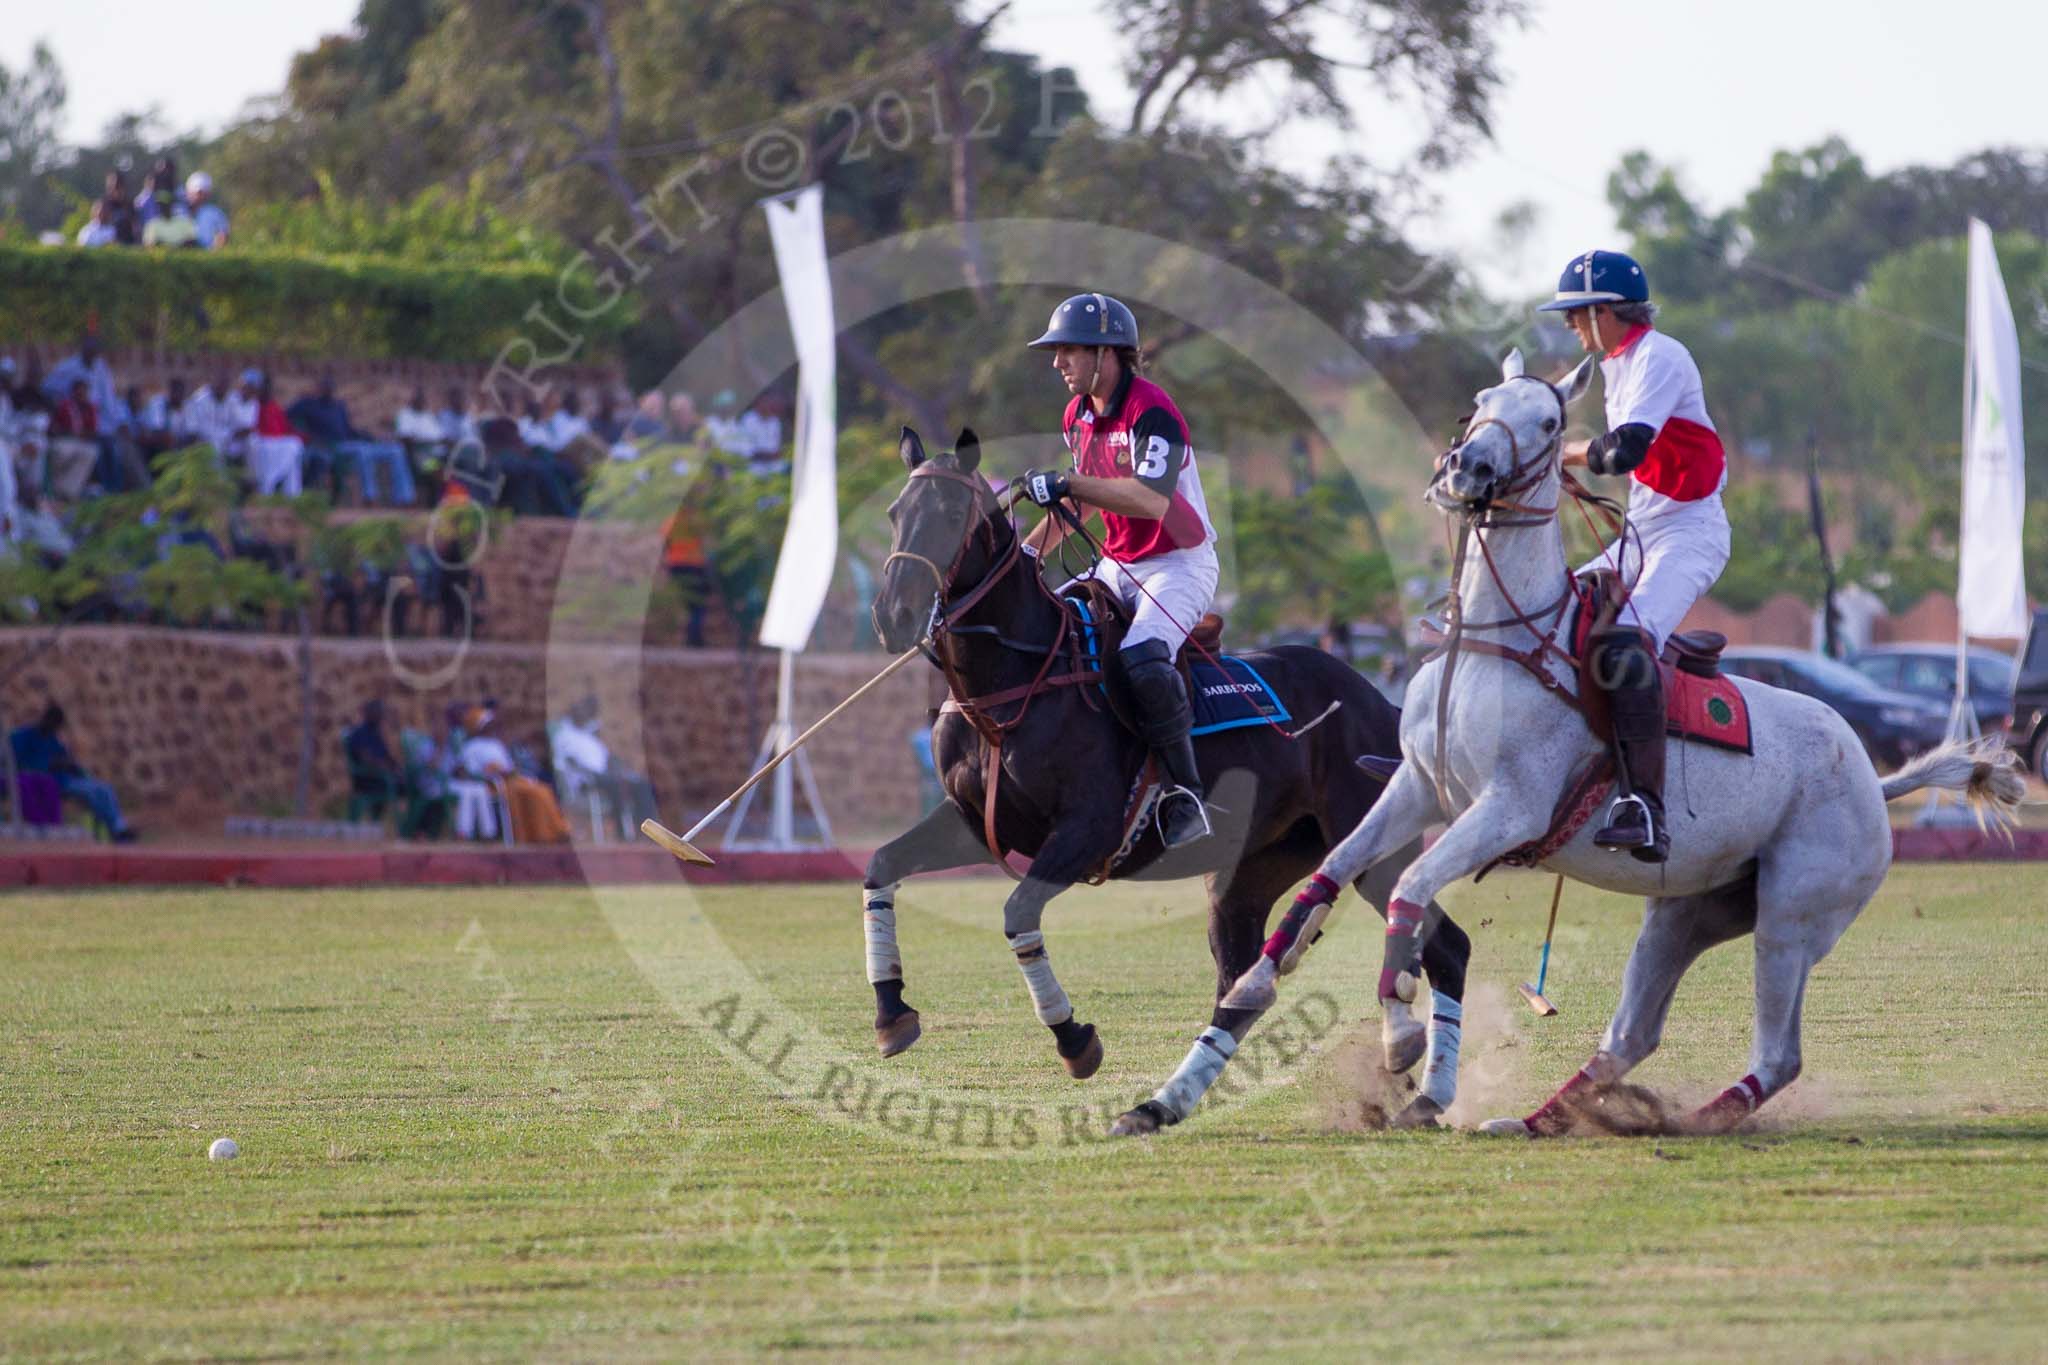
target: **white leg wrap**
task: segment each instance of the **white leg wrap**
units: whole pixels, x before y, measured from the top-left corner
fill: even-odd
[[[900,980],[903,975],[896,937],[896,920],[894,902],[897,885],[886,886],[864,892],[864,922],[868,979],[871,984],[887,980]]]
[[[1212,1026],[1197,1037],[1187,1056],[1173,1075],[1153,1096],[1154,1102],[1169,1110],[1179,1119],[1186,1118],[1221,1074],[1237,1047],[1237,1041],[1228,1030]]]
[[[1009,941],[1026,980],[1037,1016],[1047,1026],[1057,1025],[1072,1017],[1071,1004],[1053,972],[1043,944],[1042,932],[1032,931],[1010,937]]]
[[[1442,1109],[1448,1109],[1455,1098],[1462,1026],[1462,1008],[1460,1002],[1438,995],[1433,998],[1432,1015],[1428,1031],[1428,1050],[1420,1093],[1434,1102]]]

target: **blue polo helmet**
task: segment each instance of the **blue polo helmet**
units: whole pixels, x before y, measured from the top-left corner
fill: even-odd
[[[1649,299],[1647,277],[1636,260],[1619,252],[1592,250],[1574,258],[1563,270],[1554,298],[1537,306],[1537,311],[1562,311],[1604,303],[1643,302]]]
[[[1119,300],[1101,293],[1084,293],[1070,297],[1055,309],[1043,334],[1027,344],[1031,349],[1043,349],[1065,344],[1135,348],[1139,345],[1137,323],[1131,310]]]

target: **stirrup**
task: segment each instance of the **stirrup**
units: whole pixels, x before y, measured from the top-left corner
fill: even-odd
[[[1154,818],[1157,823],[1162,843],[1169,847],[1180,847],[1213,834],[1205,799],[1189,788],[1175,783],[1164,787],[1154,807]],[[1168,842],[1165,813],[1168,802],[1178,798],[1183,798],[1193,802],[1201,825],[1200,833],[1173,843]]]
[[[1630,850],[1655,846],[1656,841],[1657,822],[1647,802],[1637,793],[1617,797],[1610,808],[1607,825],[1596,832],[1594,841],[1597,846],[1616,851]],[[1613,830],[1625,806],[1632,806],[1642,813],[1641,837],[1631,837],[1628,842],[1612,841],[1602,838]],[[1637,833],[1632,830],[1627,833],[1633,836]]]

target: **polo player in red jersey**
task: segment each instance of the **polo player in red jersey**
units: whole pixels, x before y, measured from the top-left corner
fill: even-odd
[[[1085,513],[1100,510],[1105,530],[1103,559],[1086,574],[1109,586],[1132,613],[1132,624],[1120,650],[1120,662],[1140,709],[1141,736],[1157,755],[1170,781],[1158,805],[1162,840],[1169,850],[1187,845],[1212,832],[1190,738],[1191,706],[1174,660],[1189,631],[1213,605],[1220,564],[1186,422],[1166,391],[1141,375],[1137,323],[1128,306],[1104,293],[1083,293],[1063,301],[1031,348],[1052,351],[1053,366],[1074,396],[1065,409],[1061,428],[1073,459],[1072,472],[1030,470],[1023,479],[1026,496],[1045,509],[1068,497]],[[1066,524],[1050,515],[1025,540],[1026,553],[1042,554],[1069,534]]]

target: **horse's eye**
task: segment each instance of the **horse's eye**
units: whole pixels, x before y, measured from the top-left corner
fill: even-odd
[[[1552,432],[1556,430],[1558,425],[1557,420],[1553,418],[1544,420],[1543,427],[1546,432]]]

